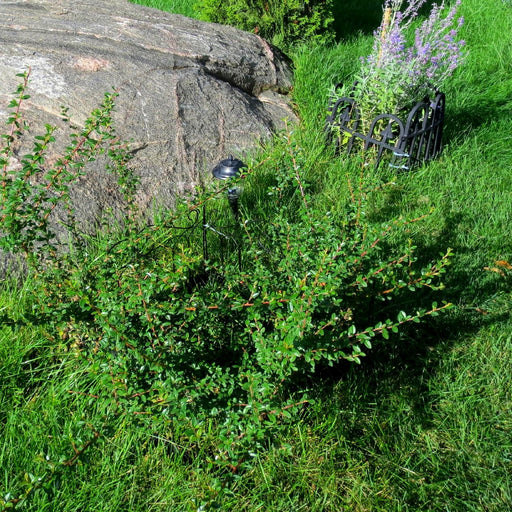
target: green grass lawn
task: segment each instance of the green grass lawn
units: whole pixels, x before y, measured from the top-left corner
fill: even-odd
[[[185,434],[142,430],[122,418],[107,422],[106,405],[95,399],[90,374],[72,351],[63,356],[44,327],[30,322],[32,282],[2,284],[0,294],[0,504],[26,496],[18,509],[37,512],[106,511],[198,511],[202,510],[355,512],[512,511],[512,162],[512,6],[500,0],[463,0],[461,11],[466,20],[463,32],[469,51],[468,61],[446,86],[447,104],[444,152],[438,160],[409,173],[369,176],[374,182],[392,182],[372,197],[372,217],[377,220],[430,215],[398,236],[411,239],[425,262],[452,247],[455,256],[446,276],[442,297],[455,305],[452,309],[371,350],[360,366],[347,363],[320,373],[309,385],[315,402],[258,453],[254,466],[246,472],[226,480],[207,460],[215,443],[215,428],[206,437],[210,445],[190,446]],[[294,98],[303,120],[295,135],[311,157],[312,169],[322,177],[318,201],[334,211],[347,195],[347,178],[355,169],[347,157],[335,158],[322,148],[322,127],[330,87],[337,81],[350,80],[359,59],[371,47],[370,35],[353,34],[334,47],[296,48],[293,55],[296,72]],[[189,1],[155,0],[140,3],[188,15],[195,15]]]
[[[134,3],[151,7],[165,11],[180,14],[191,17],[196,17],[197,13],[193,6],[197,3],[193,0],[138,0],[133,2]]]

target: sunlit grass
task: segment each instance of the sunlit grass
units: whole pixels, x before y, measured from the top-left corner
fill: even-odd
[[[194,7],[196,3],[195,0],[130,0],[134,3],[142,5],[177,14],[181,14],[190,17],[197,17],[197,11]]]

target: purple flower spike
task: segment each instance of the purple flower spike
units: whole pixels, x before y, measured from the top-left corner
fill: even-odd
[[[424,96],[433,96],[446,80],[463,61],[465,56],[463,50],[465,43],[462,39],[457,40],[459,29],[463,26],[464,18],[455,16],[462,0],[457,0],[444,16],[445,7],[444,0],[439,4],[433,4],[429,15],[415,31],[413,43],[408,45],[408,32],[413,21],[418,18],[419,9],[425,4],[426,0],[386,0],[384,4],[384,13],[381,25],[374,33],[374,41],[372,53],[363,62],[354,93],[365,121],[370,120],[377,114],[385,112],[398,114],[401,109],[409,107]],[[405,8],[400,9],[405,2]]]

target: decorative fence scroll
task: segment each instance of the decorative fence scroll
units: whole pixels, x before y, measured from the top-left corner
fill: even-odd
[[[367,133],[360,133],[361,115],[357,105],[353,97],[342,97],[331,100],[326,125],[327,141],[336,145],[338,151],[346,150],[349,155],[354,148],[362,148],[365,152],[375,147],[375,165],[378,166],[384,158],[389,159],[390,166],[407,170],[435,158],[442,150],[442,133],[444,121],[445,103],[445,95],[439,91],[433,100],[427,97],[415,105],[409,113],[405,122],[398,116],[391,114],[383,113],[374,118]],[[342,85],[338,84],[336,89]]]

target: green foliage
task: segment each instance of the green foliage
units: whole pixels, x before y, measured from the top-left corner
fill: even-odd
[[[9,493],[0,498],[0,504],[1,510],[11,510],[17,507],[23,507],[37,491],[42,491],[50,496],[54,496],[60,485],[61,479],[65,477],[67,471],[74,466],[79,463],[88,449],[95,444],[99,437],[99,432],[94,432],[89,440],[85,442],[80,446],[72,445],[74,454],[67,459],[52,460],[49,455],[38,455],[37,460],[45,467],[45,471],[40,476],[36,476],[31,473],[27,472],[23,475],[22,489],[22,493],[15,496]]]
[[[26,125],[20,111],[21,104],[30,97],[25,91],[28,82],[29,72],[18,75],[24,79],[9,106],[14,110],[7,120],[10,130],[1,136],[4,142],[0,150],[0,219],[2,226],[0,237],[0,248],[6,251],[23,253],[35,267],[39,267],[47,257],[54,256],[62,242],[57,233],[56,226],[49,223],[52,213],[59,207],[65,218],[64,223],[76,245],[81,237],[76,228],[75,212],[69,196],[70,187],[83,173],[85,164],[106,153],[112,161],[107,166],[107,170],[118,176],[119,185],[127,201],[128,209],[133,213],[136,208],[133,201],[136,184],[136,180],[125,165],[131,157],[124,146],[118,142],[111,120],[116,93],[106,93],[104,103],[90,114],[81,131],[70,135],[70,143],[61,157],[51,165],[46,164],[48,146],[54,142],[56,126],[46,125],[44,134],[35,136],[32,151],[21,158],[21,168],[10,169],[10,161],[17,150],[16,143],[22,137]],[[65,108],[62,113],[63,120],[68,121]]]
[[[250,209],[242,209],[234,234],[241,255],[223,255],[211,251],[207,260],[202,244],[187,240],[207,230],[196,222],[186,229],[187,221],[208,214],[221,191],[207,188],[202,194],[179,203],[175,210],[156,217],[152,225],[138,226],[135,209],[121,229],[110,228],[108,222],[93,243],[81,230],[75,219],[66,224],[70,232],[68,252],[57,249],[50,219],[55,205],[62,205],[72,213],[68,189],[87,163],[106,150],[112,158],[111,170],[116,173],[130,207],[137,182],[129,171],[126,147],[116,141],[111,121],[113,95],[107,95],[105,103],[91,114],[82,133],[73,137],[65,156],[43,173],[43,184],[33,186],[28,179],[40,169],[48,146],[53,140],[53,128],[35,142],[33,153],[24,157],[22,169],[10,170],[5,157],[2,204],[4,222],[2,244],[8,250],[24,253],[36,280],[32,316],[48,326],[48,335],[59,348],[74,351],[96,385],[86,392],[102,403],[110,403],[108,416],[122,416],[151,430],[169,427],[186,433],[187,442],[202,446],[212,425],[216,425],[217,441],[208,457],[209,463],[236,475],[251,465],[252,460],[274,431],[297,415],[309,401],[306,382],[318,368],[345,360],[358,363],[375,340],[386,339],[410,323],[448,307],[434,305],[427,310],[408,298],[408,291],[443,288],[438,279],[449,263],[450,251],[426,267],[416,267],[413,243],[407,242],[398,254],[389,254],[385,243],[393,231],[416,220],[373,226],[366,218],[367,194],[362,184],[352,189],[352,198],[342,215],[316,208],[314,191],[307,180],[309,161],[289,133],[276,143],[275,170],[262,200]],[[10,121],[12,132],[21,137],[19,109],[27,79],[25,75]],[[10,156],[15,138],[8,135],[3,153]],[[248,187],[261,169],[242,176]]]
[[[309,42],[324,43],[331,42],[334,38],[334,32],[332,26],[334,19],[332,13],[333,4],[332,0],[256,0],[249,2],[241,0],[199,0],[196,8],[201,14],[202,18],[208,21],[231,25],[247,31],[253,32],[270,41],[277,46],[285,49],[298,42]]]

